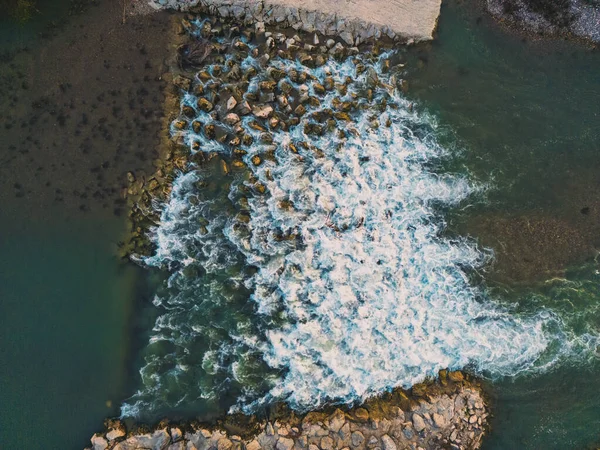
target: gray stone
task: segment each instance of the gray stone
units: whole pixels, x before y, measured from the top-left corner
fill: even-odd
[[[386,434],[384,435],[383,435],[381,439],[382,445],[382,449],[385,450],[397,450],[397,447],[395,443],[392,439],[391,437]]]
[[[125,431],[121,429],[113,429],[106,433],[106,438],[110,441],[114,440],[120,437],[125,436]]]
[[[413,425],[416,431],[419,432],[426,428],[426,425],[423,419],[419,414],[415,413],[413,413],[412,420]]]
[[[359,431],[354,431],[351,436],[351,440],[352,446],[357,447],[361,446],[365,440],[365,438],[363,434]]]
[[[328,436],[326,436],[322,438],[320,442],[320,446],[322,450],[333,450],[334,446],[334,442],[332,438]]]
[[[91,438],[92,447],[93,445],[93,450],[103,450],[107,449],[108,445],[108,442],[102,435],[96,434]]]
[[[280,437],[277,442],[276,447],[277,450],[291,450],[294,446],[294,442],[291,438]]]

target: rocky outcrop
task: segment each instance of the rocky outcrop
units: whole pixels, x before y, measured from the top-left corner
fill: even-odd
[[[171,450],[367,450],[434,449],[441,448],[458,449],[475,449],[479,447],[487,425],[488,410],[480,387],[463,379],[462,372],[442,373],[439,382],[415,386],[410,393],[399,390],[380,398],[367,401],[363,406],[354,409],[313,412],[301,417],[291,413],[270,421],[260,421],[245,429],[239,426],[233,427],[225,421],[214,426],[195,424],[170,425],[162,422],[155,430],[142,432],[134,431],[127,433],[123,424],[118,421],[108,421],[106,431],[92,436],[90,450],[132,450],[136,449]]]
[[[421,41],[432,39],[439,15],[441,0],[361,0],[357,1],[321,0],[306,0],[302,2],[291,0],[150,0],[150,4],[156,8],[170,8],[180,10],[187,10],[219,16],[223,18],[234,18],[238,23],[253,24],[271,24],[309,32],[319,32],[328,36],[338,36],[350,45],[356,45],[370,38],[378,39],[384,36],[394,39]]]
[[[510,25],[516,26],[526,32],[549,35],[559,35],[578,38],[600,43],[600,1],[595,0],[486,0],[489,12],[498,19]]]

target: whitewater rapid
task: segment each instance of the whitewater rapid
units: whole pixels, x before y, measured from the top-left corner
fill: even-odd
[[[479,249],[471,239],[444,237],[444,211],[467,204],[472,195],[481,195],[483,188],[465,174],[447,173],[435,169],[452,155],[436,141],[436,120],[416,111],[397,89],[393,75],[385,75],[378,61],[360,60],[370,69],[357,74],[357,59],[331,60],[316,70],[276,57],[269,62],[270,68],[307,70],[322,85],[329,76],[341,85],[353,78],[345,96],[331,90],[289,131],[272,131],[272,142],[261,144],[261,131],[253,130],[254,142],[243,158],[253,178],[235,173],[220,191],[206,188],[212,178],[205,168],[193,166],[175,179],[170,201],[161,207],[161,222],[150,234],[157,251],[143,262],[171,273],[154,302],[162,312],[155,324],[142,372],[143,387],[123,408],[123,416],[136,415],[159,404],[174,407],[201,399],[216,399],[228,389],[236,391],[237,408],[249,413],[264,403],[282,399],[299,411],[315,408],[327,402],[351,403],[398,386],[407,387],[436,375],[440,369],[465,369],[492,377],[513,376],[523,372],[548,368],[569,350],[558,316],[545,310],[524,314],[489,297],[481,286],[471,285],[468,274],[489,262],[490,253]],[[350,113],[351,121],[339,120],[336,128],[318,136],[306,132],[305,125],[315,122],[311,113],[334,108],[339,101],[356,101],[359,107]],[[219,152],[227,158],[227,148],[198,132],[173,130],[189,145],[200,140],[200,151]],[[241,192],[247,197],[248,216],[242,221],[238,214]],[[375,72],[379,81],[370,101],[365,92]],[[181,105],[196,106],[197,97],[187,92]],[[256,60],[250,57],[243,64],[267,72]],[[206,123],[210,115],[198,110],[198,119]],[[257,183],[267,188],[264,194],[256,192]],[[308,95],[316,95],[313,84],[309,84]],[[252,157],[259,156],[262,164],[254,165]],[[306,91],[287,77],[287,82]],[[248,117],[242,123],[250,130]]]

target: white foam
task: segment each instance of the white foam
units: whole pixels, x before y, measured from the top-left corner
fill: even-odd
[[[592,347],[597,339],[590,334],[580,337],[567,334],[559,316],[543,309],[531,314],[518,313],[488,297],[482,288],[471,285],[465,271],[483,267],[491,255],[464,238],[444,238],[443,210],[461,205],[482,189],[464,175],[434,172],[431,167],[450,155],[434,139],[436,124],[431,117],[414,113],[409,103],[393,89],[393,81],[379,72],[384,88],[376,90],[372,105],[353,113],[353,123],[338,122],[346,136],[328,132],[323,137],[305,136],[302,129],[309,116],[287,133],[274,133],[276,162],[265,159],[259,167],[252,164],[251,157],[269,149],[257,142],[245,157],[248,167],[268,190],[266,195],[248,198],[251,211],[250,233],[237,233],[234,220],[219,212],[219,203],[208,199],[192,202],[200,176],[197,170],[177,176],[169,203],[162,208],[161,223],[150,235],[158,249],[145,263],[171,270],[166,291],[154,302],[166,311],[157,321],[149,345],[167,341],[177,349],[169,355],[176,370],[162,368],[160,352],[150,353],[142,370],[143,388],[123,410],[124,417],[167,402],[164,397],[175,396],[178,405],[192,397],[215,400],[234,379],[242,392],[237,406],[247,412],[270,400],[287,400],[294,409],[311,409],[330,401],[350,403],[398,386],[408,387],[444,369],[468,368],[494,378],[550,368],[580,340]],[[223,333],[213,333],[208,314],[192,318],[201,308],[227,308],[231,299],[222,288],[225,283],[244,284],[252,293],[256,317],[241,317]],[[353,61],[331,62],[311,73],[320,80],[331,74],[339,84],[348,76],[356,77]],[[190,366],[186,345],[203,340],[207,342],[199,367]],[[187,144],[199,139],[202,151],[226,151],[189,130],[184,131]],[[208,280],[186,276],[185,267],[198,267],[216,276]],[[247,264],[259,268],[252,277],[241,279],[240,253]],[[277,378],[255,365],[257,354],[281,376]],[[336,93],[330,92],[322,100],[320,109],[331,108]],[[290,142],[310,144],[297,155],[290,150]],[[256,377],[266,379],[269,391],[257,387]],[[197,225],[200,217],[210,219],[205,232]],[[390,105],[383,113],[374,108],[384,100]],[[279,68],[290,63],[275,59],[269,64]],[[233,182],[229,200],[235,199],[238,180]],[[196,99],[188,94],[182,102],[195,106]],[[364,87],[365,73],[352,86]],[[181,378],[198,376],[196,387],[193,378],[185,384]],[[352,90],[341,100],[353,100]],[[280,207],[286,202],[294,206],[288,209]]]

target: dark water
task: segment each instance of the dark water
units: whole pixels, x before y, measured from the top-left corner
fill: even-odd
[[[0,394],[0,421],[2,425],[0,439],[3,448],[81,448],[106,417],[117,413],[120,401],[125,397],[127,358],[129,353],[128,330],[136,273],[132,267],[119,264],[114,252],[116,247],[110,244],[122,233],[122,222],[101,217],[90,217],[68,221],[60,220],[14,224],[4,217],[0,229],[0,356],[0,379],[3,387]]]
[[[432,45],[413,54],[413,64],[422,67],[412,72],[410,95],[436,114],[447,129],[449,143],[457,140],[463,155],[455,170],[469,169],[480,181],[492,183],[485,201],[455,215],[453,228],[469,234],[496,251],[496,261],[485,276],[493,292],[524,307],[532,304],[564,311],[576,328],[597,332],[600,326],[598,307],[600,300],[598,265],[595,260],[600,236],[600,171],[600,52],[578,44],[548,40],[534,41],[501,30],[472,2],[446,2],[442,10],[438,39]],[[491,434],[484,445],[489,449],[527,448],[532,449],[585,448],[600,440],[600,366],[594,356],[567,363],[545,374],[496,383],[492,388],[495,409]]]
[[[148,34],[156,36],[166,23],[159,15],[150,20],[134,19],[122,24],[122,3],[109,1],[40,0],[32,20],[24,25],[14,24],[0,11],[0,256],[0,449],[79,449],[89,444],[90,436],[101,428],[104,418],[118,415],[121,402],[131,394],[132,350],[131,336],[141,318],[132,312],[142,281],[138,267],[120,259],[118,247],[126,232],[125,202],[121,190],[127,186],[126,172],[133,171],[140,177],[152,168],[161,108],[162,41],[148,38]]]

